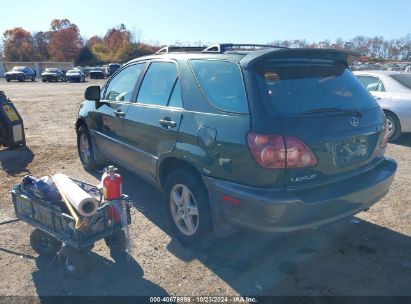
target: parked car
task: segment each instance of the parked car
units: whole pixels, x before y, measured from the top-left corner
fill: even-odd
[[[103,68],[99,67],[93,67],[92,69],[91,67],[90,73],[89,75],[91,79],[104,79],[105,75]]]
[[[105,71],[106,77],[109,77],[115,73],[121,66],[119,63],[111,63],[106,66]]]
[[[28,67],[22,66],[15,66],[12,70],[5,73],[5,77],[7,82],[9,82],[12,80],[25,81],[26,79],[30,79],[35,82],[36,73],[34,70]]]
[[[396,162],[384,156],[388,138],[385,115],[377,103],[356,79],[347,66],[353,53],[336,50],[312,49],[294,49],[223,44],[212,46],[201,52],[187,52],[173,53],[172,49],[130,61],[102,86],[90,86],[85,93],[86,100],[81,104],[76,125],[78,151],[81,162],[86,169],[94,168],[107,159],[130,169],[163,191],[164,201],[172,231],[183,243],[195,245],[200,244],[214,233],[221,237],[242,229],[276,232],[285,232],[306,229],[342,219],[369,208],[388,192],[397,168]]]
[[[65,74],[61,69],[57,68],[46,68],[44,72],[41,75],[42,81],[45,82],[50,81],[48,82],[55,81],[53,82],[65,81]]]
[[[82,71],[77,69],[72,69],[74,70],[69,70],[66,74],[66,81],[69,82],[85,82],[85,75]]]
[[[389,141],[394,141],[400,136],[402,132],[411,132],[411,74],[392,71],[368,71],[366,72],[354,72],[354,73],[363,85],[374,97],[384,111],[388,121],[389,137]]]

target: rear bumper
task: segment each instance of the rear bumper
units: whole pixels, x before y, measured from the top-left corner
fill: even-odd
[[[79,82],[81,81],[81,77],[66,77],[66,80],[69,82]]]
[[[9,74],[4,76],[7,77],[5,78],[12,80],[19,80],[21,79],[26,75],[22,74]]]
[[[49,75],[45,76],[41,76],[42,80],[49,81],[55,81],[59,79],[59,76],[55,75]]]
[[[288,232],[312,228],[350,216],[366,209],[378,201],[388,192],[391,185],[398,165],[394,160],[387,158],[376,167],[358,176],[337,183],[319,187],[301,190],[271,189],[251,187],[203,176],[210,195],[210,204],[216,230],[229,224],[232,228],[257,230],[269,232]]]
[[[90,73],[90,78],[101,79],[105,78],[104,77],[104,74],[100,73]]]

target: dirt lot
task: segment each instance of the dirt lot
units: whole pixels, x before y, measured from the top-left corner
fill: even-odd
[[[386,197],[367,212],[335,224],[302,233],[276,236],[268,235],[236,235],[221,241],[202,252],[193,252],[170,238],[161,209],[161,194],[151,186],[124,169],[120,170],[125,178],[124,192],[129,194],[134,202],[132,231],[133,239],[133,259],[125,266],[114,262],[103,242],[98,242],[89,257],[90,271],[83,279],[75,280],[65,277],[56,265],[50,265],[50,260],[39,259],[29,244],[30,226],[20,222],[0,226],[0,264],[1,268],[0,295],[32,295],[40,297],[50,295],[256,295],[411,295],[411,134],[401,137],[398,143],[389,145],[387,153],[398,161],[399,167],[392,189]],[[29,173],[38,176],[62,172],[96,184],[97,178],[83,170],[76,153],[76,140],[73,125],[84,90],[88,86],[103,81],[92,81],[82,84],[28,82],[24,83],[9,83],[0,78],[0,87],[14,102],[24,119],[28,149],[20,149],[16,151],[0,150],[0,222],[14,217],[10,194],[12,185],[19,182],[22,176]]]

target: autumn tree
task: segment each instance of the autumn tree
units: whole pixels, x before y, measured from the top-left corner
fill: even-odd
[[[50,33],[50,42],[48,50],[50,54],[51,58],[57,61],[74,61],[78,56],[83,45],[83,41],[82,41],[78,27],[67,19],[54,19],[50,25],[51,30]]]
[[[120,26],[109,29],[103,39],[103,44],[106,49],[108,54],[113,60],[118,61],[122,61],[128,58],[130,54],[133,50],[130,31],[126,29],[125,25],[121,24]]]
[[[35,56],[33,35],[29,32],[20,27],[15,27],[15,28],[7,30],[3,33],[4,56],[6,60],[13,61],[28,61],[32,60]]]
[[[95,35],[91,37],[86,41],[86,45],[91,48],[93,45],[98,44],[102,44],[103,42],[102,38],[96,35]]]
[[[37,59],[43,61],[48,60],[50,57],[49,51],[48,49],[50,41],[50,32],[44,32],[40,31],[33,34],[34,44]]]

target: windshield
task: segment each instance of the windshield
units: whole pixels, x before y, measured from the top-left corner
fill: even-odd
[[[11,70],[16,71],[24,71],[24,67],[15,67]]]
[[[77,74],[81,71],[75,70],[70,70],[66,73],[69,74]]]
[[[391,77],[409,89],[411,89],[411,75],[407,74],[394,74],[389,76]]]
[[[121,66],[118,64],[111,64],[107,67],[111,70],[117,69]]]
[[[50,72],[55,73],[59,71],[55,68],[48,68],[44,70],[46,71],[44,72]]]
[[[297,115],[301,113],[317,109],[326,108],[337,108],[345,110],[373,108],[378,105],[376,103],[351,72],[347,68],[343,63],[328,61],[278,61],[273,60],[264,62],[257,67],[257,81],[259,90],[266,108],[271,113],[280,113],[286,115]]]

